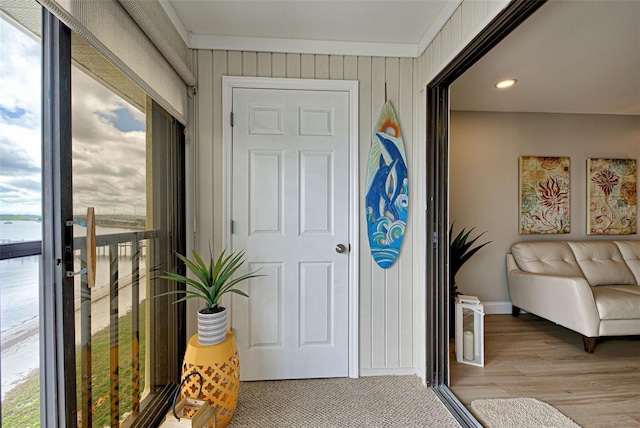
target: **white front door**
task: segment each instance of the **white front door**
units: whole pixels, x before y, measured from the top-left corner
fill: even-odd
[[[232,246],[235,251],[246,249],[247,270],[259,269],[266,276],[250,280],[243,285],[250,297],[233,296],[232,321],[241,360],[241,380],[287,379],[348,376],[349,348],[348,310],[349,164],[349,97],[348,92],[234,88],[232,95],[233,115],[232,148],[233,152],[232,195]],[[339,244],[347,249],[339,253]]]

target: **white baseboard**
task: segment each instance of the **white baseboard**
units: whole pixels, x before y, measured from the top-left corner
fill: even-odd
[[[512,306],[511,302],[483,302],[485,314],[512,314]]]
[[[364,369],[360,368],[360,376],[364,377],[369,376],[382,376],[405,375],[416,375],[416,368],[390,368],[368,369]]]

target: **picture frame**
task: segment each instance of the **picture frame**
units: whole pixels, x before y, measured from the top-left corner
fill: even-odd
[[[570,209],[570,157],[520,156],[519,161],[519,234],[566,234],[571,232]]]
[[[637,159],[621,159],[591,158],[587,161],[587,235],[628,235],[637,233]]]

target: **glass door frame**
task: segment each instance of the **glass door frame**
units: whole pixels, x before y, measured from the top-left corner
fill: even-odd
[[[449,293],[448,262],[449,254],[448,219],[449,169],[449,86],[476,62],[544,4],[548,0],[512,0],[427,86],[426,124],[427,128],[427,178],[427,231],[425,243],[426,249],[426,293],[427,323],[426,327],[427,361],[427,382],[456,419],[464,427],[482,427],[449,388]]]
[[[72,146],[72,30],[42,6],[42,224],[43,230],[40,269],[40,425],[52,428],[76,426],[78,412],[76,358],[76,336],[74,294],[74,266]],[[166,143],[158,156],[169,161],[162,172],[164,187],[157,189],[159,208],[163,212],[160,226],[164,228],[168,245],[162,248],[161,255],[167,270],[184,272],[184,266],[179,263],[173,252],[184,253],[186,246],[185,194],[184,187],[185,144],[184,127],[166,113],[166,121],[157,124],[165,130]],[[165,387],[152,391],[144,402],[139,418],[126,422],[128,426],[156,426],[170,406],[180,380],[181,356],[186,346],[184,302],[176,305],[158,298],[152,304],[168,306],[173,315],[167,316],[168,311],[157,311],[167,321],[155,341],[171,354],[156,375],[165,380]],[[158,118],[159,110],[152,101],[147,104]]]
[[[52,427],[74,426],[76,422],[75,348],[64,344],[75,343],[73,252],[73,229],[71,155],[72,143],[71,120],[71,31],[43,6],[42,11],[42,45],[43,63],[42,98],[42,169],[43,227],[40,281],[40,345],[41,421],[43,426]]]

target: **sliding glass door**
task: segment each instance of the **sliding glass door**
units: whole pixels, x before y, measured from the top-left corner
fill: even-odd
[[[115,426],[136,420],[156,394],[176,383],[184,339],[182,306],[171,305],[171,298],[152,299],[172,285],[153,277],[168,270],[175,270],[173,252],[183,250],[183,203],[178,202],[182,194],[182,127],[124,75],[78,36],[72,34],[72,180],[74,270],[74,305],[78,426]]]
[[[38,426],[40,422],[40,384],[39,380],[40,354],[39,274],[42,232],[41,153],[41,75],[42,71],[41,8],[34,0],[0,7],[0,142],[0,259],[1,350],[2,409],[0,425],[21,427]],[[20,16],[32,16],[27,22],[20,22]]]
[[[174,253],[184,253],[184,128],[112,64],[35,2],[24,0],[0,4],[1,62],[0,122],[3,131],[0,146],[0,228],[2,313],[2,426],[152,426],[158,423],[179,383],[180,365],[185,346],[184,304],[173,304],[176,298],[154,296],[179,286],[153,277],[163,272],[181,270]]]

